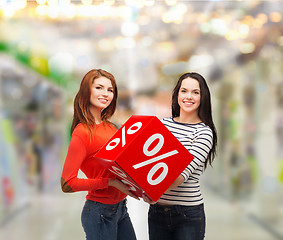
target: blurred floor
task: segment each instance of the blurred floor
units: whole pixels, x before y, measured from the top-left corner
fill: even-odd
[[[3,225],[0,227],[0,239],[7,240],[55,240],[84,239],[84,233],[81,227],[80,220],[80,216],[82,205],[84,201],[85,193],[63,194],[58,187],[51,192],[34,196],[33,201],[24,209]],[[238,203],[231,203],[214,193],[209,189],[203,189],[206,201],[205,205],[207,218],[207,223],[206,240],[267,240],[282,239],[283,233],[273,232],[265,226],[259,220],[252,216],[249,210]],[[137,234],[138,240],[147,240],[147,213],[148,205],[142,201],[138,201],[129,199],[128,204],[129,211]]]

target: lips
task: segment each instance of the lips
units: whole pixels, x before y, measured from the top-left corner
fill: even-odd
[[[102,103],[104,104],[108,102],[108,100],[103,98],[104,99],[100,98],[98,100]]]
[[[190,106],[194,104],[193,102],[183,102],[184,104]]]

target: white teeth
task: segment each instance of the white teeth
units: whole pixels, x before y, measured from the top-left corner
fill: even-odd
[[[105,99],[99,99],[100,102],[106,103],[108,101]]]

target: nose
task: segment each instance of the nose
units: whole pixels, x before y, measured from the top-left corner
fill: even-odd
[[[191,93],[187,93],[187,94],[186,98],[191,99],[192,99],[192,94]]]
[[[108,92],[106,88],[104,91],[103,89],[102,95],[104,96],[108,96]]]

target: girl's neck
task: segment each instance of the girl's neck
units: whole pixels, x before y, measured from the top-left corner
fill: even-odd
[[[91,113],[95,121],[95,124],[99,124],[102,123],[101,115],[101,111],[95,108],[96,109],[91,109]]]
[[[198,115],[186,114],[184,114],[180,113],[180,116],[175,118],[176,121],[182,123],[186,123],[193,124],[200,123],[201,121],[201,120]]]

